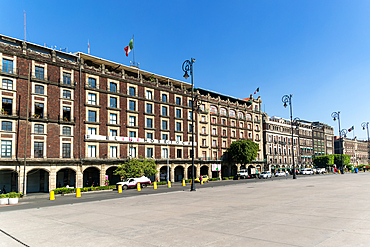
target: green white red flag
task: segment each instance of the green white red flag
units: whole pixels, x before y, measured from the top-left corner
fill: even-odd
[[[130,40],[129,45],[124,48],[126,55],[127,57],[128,55],[133,48],[133,39],[131,39],[131,42]]]

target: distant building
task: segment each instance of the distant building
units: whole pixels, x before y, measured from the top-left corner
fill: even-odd
[[[343,149],[343,154],[352,156],[351,157],[350,165],[351,164],[355,166],[359,165],[366,164],[368,165],[369,159],[368,161],[369,153],[369,145],[368,141],[359,140],[358,141],[356,137],[352,139],[348,138],[341,138],[335,135],[334,140],[335,152],[336,154],[340,154]]]

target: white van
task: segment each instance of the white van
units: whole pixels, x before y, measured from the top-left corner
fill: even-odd
[[[300,173],[300,174],[305,175],[313,175],[314,173],[312,169],[310,168],[305,168],[301,170]]]

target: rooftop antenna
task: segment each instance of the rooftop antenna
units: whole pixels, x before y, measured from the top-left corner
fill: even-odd
[[[24,41],[26,41],[26,14],[24,9]]]

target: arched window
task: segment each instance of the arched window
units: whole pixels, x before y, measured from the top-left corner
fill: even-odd
[[[230,110],[229,113],[230,117],[236,117],[236,113],[235,110]]]
[[[244,113],[242,112],[238,112],[238,116],[240,119],[244,119]]]
[[[213,105],[211,105],[210,108],[210,113],[217,114],[217,107]]]
[[[246,114],[246,119],[250,121],[251,121],[251,117],[252,119],[251,114],[247,113],[249,114]]]
[[[227,114],[227,110],[225,108],[221,108],[220,110],[220,114],[226,116]]]

